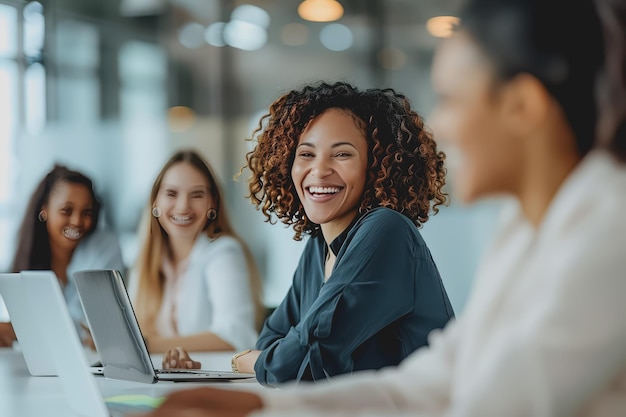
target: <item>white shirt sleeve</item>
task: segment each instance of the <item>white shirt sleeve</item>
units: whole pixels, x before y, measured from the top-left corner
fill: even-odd
[[[233,345],[236,350],[241,350],[253,347],[258,336],[255,326],[255,307],[251,290],[250,277],[245,255],[237,240],[227,237],[222,237],[215,242],[221,245],[210,254],[210,259],[206,264],[204,271],[207,291],[206,296],[210,303],[212,316],[210,330],[224,340]]]
[[[626,328],[618,318],[626,317],[626,304],[622,301],[626,290],[623,247],[618,240],[612,243],[610,231],[589,230],[585,238],[563,243],[560,248],[553,248],[550,264],[542,271],[536,271],[537,276],[551,276],[558,279],[546,279],[542,287],[536,288],[536,299],[527,298],[527,308],[521,312],[518,320],[505,320],[498,324],[495,316],[492,324],[498,327],[499,338],[477,358],[482,364],[473,374],[471,380],[458,381],[455,398],[450,407],[449,416],[487,416],[492,415],[553,417],[577,415],[598,393],[609,389],[611,383],[624,371],[626,346]]]

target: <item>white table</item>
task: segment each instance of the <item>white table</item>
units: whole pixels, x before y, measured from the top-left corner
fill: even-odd
[[[33,377],[29,374],[22,356],[21,352],[8,348],[0,348],[0,417],[66,417],[74,415],[69,407],[66,396],[57,377]],[[162,381],[155,384],[147,384],[107,379],[103,377],[97,377],[100,388],[104,397],[126,394],[145,394],[153,396],[161,396],[172,391],[204,385],[249,390],[265,389],[253,379],[229,382],[183,383],[166,382]],[[222,370],[230,370],[230,358],[234,352],[193,353],[192,358],[202,361],[203,369]],[[153,355],[154,367],[161,368],[161,355]]]

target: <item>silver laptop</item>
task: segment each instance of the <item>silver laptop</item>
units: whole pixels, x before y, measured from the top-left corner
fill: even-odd
[[[22,294],[26,285],[23,279],[23,275],[19,273],[2,273],[0,277],[0,294],[3,298],[6,307],[18,342],[18,346],[21,351],[29,372],[33,376],[57,376],[57,370],[52,360],[49,352],[42,342],[41,332],[36,324],[41,314],[36,308],[32,308],[30,303],[25,303]],[[83,348],[91,364],[97,361],[97,356],[95,352],[89,353],[87,348]],[[102,366],[91,366],[90,371],[95,374],[102,374]]]
[[[91,372],[77,331],[69,312],[56,275],[50,271],[23,271],[19,274],[21,283],[20,287],[12,293],[12,299],[25,305],[32,311],[36,313],[36,318],[30,323],[31,327],[36,327],[40,335],[40,344],[46,348],[56,370],[67,400],[72,411],[79,416],[92,417],[116,417],[153,409],[159,404],[155,404],[151,407],[143,406],[138,407],[116,401],[110,402],[104,398],[95,377]]]
[[[155,369],[135,315],[121,273],[115,270],[87,270],[73,273],[75,283],[92,335],[96,348],[99,353],[103,368],[104,376],[108,378],[147,383],[162,381],[190,382],[197,381],[203,382],[255,378],[254,374],[237,373],[230,371],[194,370],[183,369],[175,370],[165,370]]]

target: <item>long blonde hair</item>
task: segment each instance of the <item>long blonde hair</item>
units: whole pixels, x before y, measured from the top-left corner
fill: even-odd
[[[153,332],[157,315],[163,299],[164,277],[161,267],[163,254],[170,242],[167,234],[158,221],[152,214],[152,208],[160,188],[165,173],[174,165],[178,163],[187,163],[191,165],[204,175],[208,182],[217,215],[214,220],[208,220],[204,232],[211,240],[221,236],[230,236],[238,240],[244,251],[249,273],[251,293],[253,297],[256,329],[260,331],[265,315],[265,310],[261,298],[262,290],[260,274],[251,252],[246,244],[237,234],[231,224],[226,208],[222,190],[209,164],[195,150],[182,150],[175,153],[165,164],[156,178],[152,188],[149,200],[143,215],[140,229],[141,245],[133,279],[137,279],[137,291],[133,300],[135,312],[141,328],[146,332]]]

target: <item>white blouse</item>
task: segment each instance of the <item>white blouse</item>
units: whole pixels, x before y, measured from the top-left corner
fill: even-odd
[[[156,325],[161,335],[165,337],[172,337],[178,335],[177,323],[178,317],[177,311],[180,288],[185,276],[189,261],[189,258],[179,262],[177,266],[173,265],[168,256],[163,256],[162,266],[162,270],[165,281],[163,291],[163,298],[161,303],[161,307],[157,316]]]
[[[626,166],[617,164],[605,151],[595,151],[586,157],[558,191],[541,226],[534,230],[516,205],[505,209],[498,232],[484,259],[465,311],[442,331],[431,332],[430,346],[418,350],[398,367],[337,377],[328,383],[295,387],[286,385],[280,390],[261,392],[266,409],[254,417],[293,415],[296,408],[303,416],[389,416],[393,415],[475,417],[529,416],[538,417],[583,416],[605,417],[626,416],[626,262]]]
[[[253,347],[258,336],[255,324],[255,306],[251,289],[249,272],[244,251],[239,242],[234,237],[224,236],[211,240],[201,233],[194,244],[183,273],[178,278],[176,294],[165,294],[167,312],[172,313],[172,305],[176,306],[172,317],[161,311],[158,324],[164,321],[174,322],[158,332],[169,337],[176,331],[178,335],[185,336],[210,331],[232,345],[237,351]],[[135,299],[138,289],[136,276],[130,275],[129,292],[131,299]],[[169,297],[176,298],[169,301]]]

